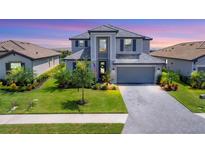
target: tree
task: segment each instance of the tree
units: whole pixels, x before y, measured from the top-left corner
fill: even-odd
[[[85,104],[84,93],[84,88],[87,87],[91,86],[91,85],[93,82],[93,74],[91,70],[88,62],[86,61],[78,61],[76,65],[76,68],[73,72],[73,80],[76,86],[82,89],[82,98],[80,102],[78,102],[82,105]]]

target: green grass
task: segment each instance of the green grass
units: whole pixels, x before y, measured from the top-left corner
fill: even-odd
[[[0,134],[120,134],[123,128],[123,124],[20,124],[16,125],[0,125]]]
[[[168,93],[174,97],[186,107],[191,111],[197,113],[201,113],[205,112],[205,101],[204,99],[200,99],[199,96],[201,94],[205,94],[205,90],[194,89],[190,88],[191,87],[185,84],[179,83],[178,82],[179,87],[178,91],[172,91]]]
[[[85,99],[89,102],[84,105],[77,105],[75,102],[81,99],[81,90],[80,92],[76,89],[58,89],[55,84],[55,80],[51,78],[44,83],[41,88],[32,91],[26,92],[13,92],[15,93],[10,92],[0,91],[0,114],[8,114],[17,113],[21,114],[28,113],[126,113],[127,111],[121,95],[119,90],[107,90],[107,91],[87,89],[85,91]],[[27,111],[28,106],[29,102],[33,101],[35,99],[39,99],[33,108]],[[7,112],[10,110],[12,101],[18,103],[18,107],[15,111]]]

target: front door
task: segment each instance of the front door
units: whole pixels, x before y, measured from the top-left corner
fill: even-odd
[[[103,77],[106,73],[106,61],[99,61],[99,78],[101,82],[103,78]]]

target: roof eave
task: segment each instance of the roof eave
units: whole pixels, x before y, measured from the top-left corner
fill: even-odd
[[[90,40],[90,38],[69,38],[69,40]]]
[[[184,58],[172,57],[164,56],[154,55],[152,54],[151,56],[162,58],[175,59],[184,60],[188,61],[192,61],[201,57],[204,57],[202,56],[191,59],[190,59],[186,58],[188,59]]]
[[[110,33],[118,33],[118,30],[108,31],[104,30],[102,31],[88,30],[89,35],[91,33],[105,33],[103,32]]]

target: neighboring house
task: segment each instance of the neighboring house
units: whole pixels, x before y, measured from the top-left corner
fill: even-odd
[[[165,61],[167,69],[172,70],[176,72],[178,72],[182,75],[186,76],[190,76],[193,71],[205,71],[205,42],[201,41],[197,42],[188,42],[182,43],[172,46],[156,51],[151,53],[152,56],[158,57]]]
[[[59,64],[59,57],[60,53],[56,52],[56,51],[41,47],[37,45],[25,42],[23,42],[10,40],[8,41],[0,42],[0,79],[4,79],[7,73],[12,69],[18,67],[23,67],[27,69],[33,70],[36,75],[39,75],[47,71],[55,66]]]
[[[112,83],[155,83],[159,74],[161,73],[161,69],[164,62],[158,58],[153,57],[149,55],[150,47],[150,42],[152,38],[146,36],[140,35],[130,31],[117,27],[110,25],[104,25],[91,29],[84,33],[70,38],[72,45],[72,54],[66,57],[65,61],[69,70],[75,69],[76,61],[86,59],[91,61],[91,67],[96,77],[100,81],[105,73],[110,72],[111,74]]]

